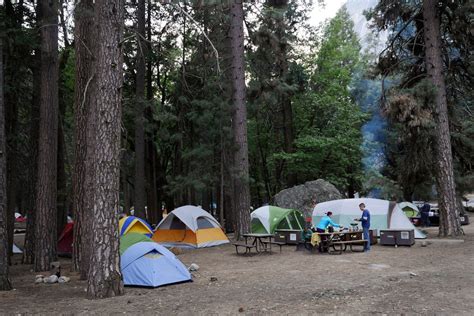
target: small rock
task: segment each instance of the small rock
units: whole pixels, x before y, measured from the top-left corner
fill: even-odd
[[[238,312],[242,313],[243,311],[244,313],[244,308],[242,307],[241,306],[238,310]]]
[[[44,283],[44,278],[43,277],[39,277],[35,279],[35,284],[42,283]]]
[[[44,278],[44,275],[36,275],[35,277],[36,279],[40,278]]]
[[[56,283],[58,282],[58,278],[57,276],[53,274],[46,278],[44,278],[44,282],[47,283],[51,284]]]
[[[58,283],[66,283],[70,281],[70,278],[66,276],[62,276],[58,278]]]
[[[133,301],[129,300],[128,299],[127,304],[131,304],[132,302]]]
[[[198,271],[200,267],[199,267],[197,264],[193,263],[189,266],[188,270],[191,271]]]
[[[218,280],[217,277],[210,277],[210,281],[213,282],[217,281]]]
[[[421,243],[421,247],[427,247],[428,246],[428,242],[426,241],[422,241]]]
[[[394,277],[389,277],[389,279],[387,280],[394,282],[394,281],[398,281],[398,278]]]
[[[411,277],[418,276],[416,273],[412,272],[410,272],[410,275]]]

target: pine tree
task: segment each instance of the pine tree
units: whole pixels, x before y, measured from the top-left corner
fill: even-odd
[[[5,123],[5,113],[3,87],[4,87],[3,74],[3,31],[0,32],[0,291],[10,290],[11,286],[9,278],[8,251],[7,222],[6,195],[6,146]],[[3,9],[0,13],[1,18],[3,15]],[[3,23],[0,24],[3,30]]]
[[[136,33],[137,38],[136,67],[136,105],[135,128],[135,174],[134,215],[145,219],[146,193],[146,189],[145,184],[146,180],[145,173],[145,120],[144,116],[145,112],[145,104],[146,100],[145,95],[145,59],[147,55],[147,44],[145,40],[145,0],[138,0],[138,6],[136,11],[138,23]]]
[[[93,88],[91,97],[96,103],[95,109],[97,134],[95,139],[93,152],[94,168],[92,228],[90,262],[88,276],[88,296],[92,298],[102,298],[123,295],[123,283],[121,279],[120,267],[118,221],[119,200],[121,121],[121,93],[123,78],[122,66],[123,62],[122,45],[124,18],[124,0],[107,0],[96,3],[95,11],[96,39],[94,67],[97,85]]]
[[[50,269],[50,263],[56,259],[57,233],[56,229],[57,195],[57,161],[58,119],[58,18],[58,5],[57,1],[42,0],[37,4],[41,6],[41,93],[38,168],[38,177],[36,201],[37,214],[35,225],[35,236],[43,236],[36,239],[35,250],[34,267],[35,271],[45,271]]]
[[[436,175],[437,188],[439,196],[440,222],[439,233],[443,236],[456,236],[464,234],[460,226],[459,213],[457,209],[456,194],[452,157],[451,143],[445,84],[442,55],[439,15],[437,5],[438,1],[432,0],[423,0],[423,15],[425,54],[425,66],[428,77],[435,89],[435,122],[437,126],[435,135]]]
[[[93,70],[94,28],[94,6],[92,0],[83,0],[75,7],[75,85],[74,108],[74,132],[75,146],[74,150],[73,193],[72,205],[74,218],[73,269],[80,272],[81,279],[86,279],[88,274],[90,246],[90,228],[92,223],[87,219],[91,218],[92,201],[90,181],[92,183],[92,164],[89,164],[92,153],[88,152],[88,140],[92,133],[95,138],[95,129],[88,122],[88,118],[95,115],[91,108],[92,101],[91,96],[92,88],[96,83]]]

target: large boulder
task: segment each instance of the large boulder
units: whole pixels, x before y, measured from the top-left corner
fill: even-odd
[[[317,203],[344,198],[334,185],[322,179],[317,180],[307,182],[301,185],[296,186],[281,191],[274,196],[272,200],[272,205],[290,209],[296,209],[302,211],[306,217],[311,216],[314,207]]]

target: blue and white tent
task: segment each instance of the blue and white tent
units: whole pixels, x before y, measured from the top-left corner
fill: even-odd
[[[132,245],[125,250],[121,257],[121,269],[123,276],[124,285],[136,286],[157,287],[168,284],[191,281],[191,275],[185,266],[170,251],[156,243],[152,242],[139,242]]]

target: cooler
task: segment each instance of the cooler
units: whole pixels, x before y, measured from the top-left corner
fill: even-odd
[[[302,242],[301,237],[301,231],[299,230],[290,230],[282,229],[280,230],[276,230],[274,240],[277,242],[283,242],[287,244],[297,244],[301,242]]]
[[[402,245],[411,246],[415,244],[414,229],[408,230],[386,229],[388,230],[380,230],[380,244],[383,245],[397,245],[395,246]]]

